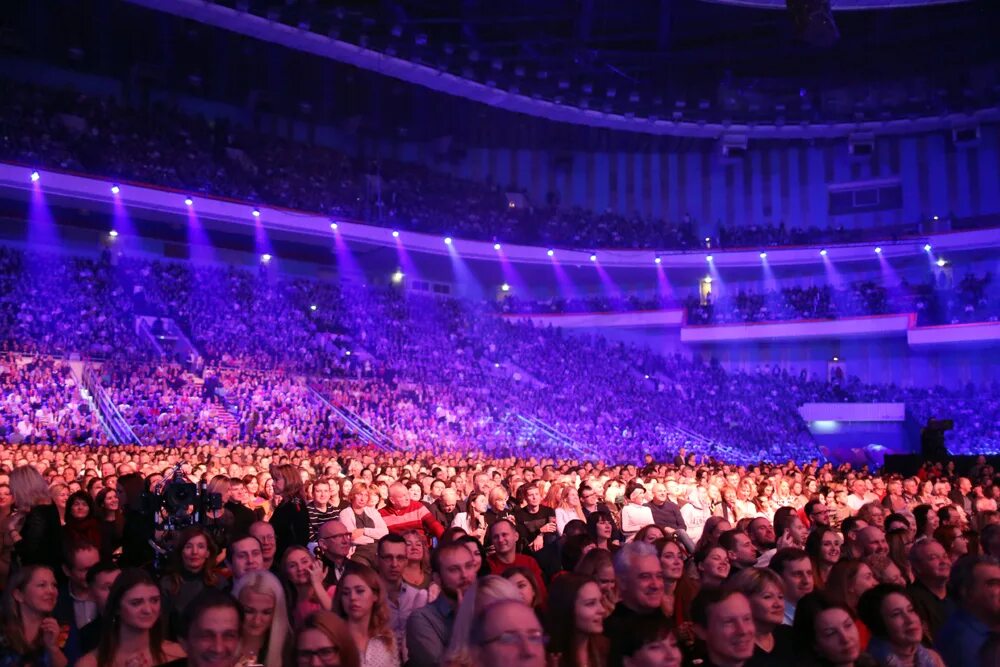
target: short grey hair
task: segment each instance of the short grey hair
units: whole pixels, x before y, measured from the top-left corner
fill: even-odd
[[[622,578],[630,572],[634,570],[634,563],[638,558],[649,557],[658,558],[658,554],[656,549],[653,545],[643,542],[637,542],[633,541],[625,545],[615,553],[613,560],[613,565],[616,577]]]

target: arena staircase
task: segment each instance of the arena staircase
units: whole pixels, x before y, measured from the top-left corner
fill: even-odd
[[[93,366],[87,365],[82,367],[81,378],[81,386],[86,393],[85,396],[96,410],[100,423],[112,441],[118,444],[130,444],[143,445],[142,441],[138,438],[118,409],[114,402],[101,384]]]
[[[306,384],[309,389],[321,403],[329,408],[340,421],[344,424],[348,431],[356,435],[365,443],[387,452],[397,450],[391,439],[373,427],[350,409],[336,404],[326,398],[323,393],[311,384]]]
[[[522,444],[525,440],[534,439],[543,439],[551,445],[553,450],[566,453],[576,458],[594,458],[593,453],[584,445],[573,439],[542,420],[537,418],[518,414],[517,418],[523,425],[521,433]]]
[[[204,363],[198,350],[173,319],[168,317],[138,316],[135,323],[137,335],[153,348],[161,358],[174,360],[186,364],[189,369],[200,368]],[[162,328],[154,331],[158,320]]]

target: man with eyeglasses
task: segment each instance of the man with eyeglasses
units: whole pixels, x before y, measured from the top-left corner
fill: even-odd
[[[325,587],[336,586],[343,574],[352,549],[351,532],[339,519],[333,519],[322,524],[317,531],[317,540],[320,559],[327,569],[327,575],[324,581]]]
[[[613,516],[606,504],[600,501],[600,494],[591,486],[585,484],[580,486],[579,493],[581,504],[585,518],[589,518],[590,515],[595,512],[605,512],[612,524],[612,529],[611,542],[617,541],[620,543],[624,542],[624,536],[619,527],[614,520]]]
[[[482,667],[543,667],[547,664],[545,648],[546,639],[537,616],[533,610],[521,601],[505,600],[484,606],[472,625],[473,663]]]
[[[664,581],[662,569],[656,550],[652,545],[642,542],[630,542],[623,547],[615,554],[613,562],[620,594],[620,601],[604,623],[604,634],[609,637],[629,632],[629,625],[638,616],[663,615],[662,606],[664,591]]]
[[[261,546],[263,562],[263,569],[274,571],[275,561],[277,547],[276,536],[274,528],[271,524],[263,521],[256,521],[250,527],[249,533],[258,540]]]
[[[804,510],[809,520],[811,528],[815,528],[815,526],[820,525],[831,527],[830,518],[830,510],[825,504],[818,500],[814,499],[806,503]]]
[[[390,625],[393,631],[404,663],[409,659],[405,640],[406,636],[406,625],[409,618],[414,611],[427,605],[429,596],[428,590],[414,587],[403,581],[403,573],[407,564],[406,541],[400,534],[390,533],[378,540],[376,551],[377,570],[384,584],[390,615]]]

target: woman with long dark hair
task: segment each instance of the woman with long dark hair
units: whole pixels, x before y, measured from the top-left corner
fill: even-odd
[[[121,573],[111,588],[105,608],[102,632],[97,649],[83,656],[77,663],[77,667],[102,667],[124,665],[127,659],[143,665],[158,666],[186,656],[179,644],[165,640],[161,613],[161,595],[159,587],[148,573],[138,568],[128,568]]]
[[[565,574],[553,580],[549,590],[548,609],[544,625],[550,639],[547,651],[556,657],[555,664],[561,667],[604,667],[607,661],[608,641],[603,635],[603,623],[607,613],[602,602],[601,588],[591,579],[577,574]]]
[[[359,564],[350,564],[337,586],[334,597],[334,611],[346,621],[351,636],[358,649],[362,664],[368,667],[398,667],[400,663],[400,654],[390,622],[390,613],[383,584],[379,576],[372,568]]]
[[[52,615],[56,605],[58,595],[55,576],[48,567],[40,565],[29,565],[13,574],[8,582],[0,607],[0,664],[5,667],[36,666],[66,667],[68,660],[59,647],[60,625]]]
[[[86,543],[96,547],[100,547],[101,535],[93,499],[87,492],[81,490],[70,495],[66,503],[65,516],[65,522],[63,528],[65,540],[69,545]]]
[[[180,626],[180,620],[188,604],[205,588],[216,588],[221,586],[223,582],[216,568],[217,550],[213,541],[206,531],[199,526],[192,526],[182,530],[169,557],[166,573],[161,579],[163,617],[168,620],[170,629],[176,631]]]
[[[862,594],[858,606],[861,619],[872,634],[867,653],[881,665],[887,667],[899,665],[912,665],[916,667],[943,667],[943,660],[937,652],[922,645],[924,631],[921,618],[914,608],[913,602],[904,587],[890,584],[880,584]]]
[[[819,591],[824,587],[832,567],[840,560],[842,539],[838,533],[828,526],[818,525],[809,535],[806,540],[805,549],[812,562],[815,587]]]
[[[299,467],[288,464],[273,466],[271,470],[275,494],[280,497],[280,503],[275,509],[269,521],[275,530],[276,548],[276,558],[281,558],[287,548],[294,546],[306,546],[309,541],[309,518],[304,488]]]
[[[122,545],[124,533],[124,515],[120,507],[120,499],[116,489],[104,488],[95,497],[96,513],[101,538],[98,545],[102,560],[110,560],[116,552]]]

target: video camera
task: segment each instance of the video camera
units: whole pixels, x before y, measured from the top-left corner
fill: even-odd
[[[155,564],[159,567],[160,561],[168,556],[176,544],[178,533],[187,527],[204,524],[207,518],[207,512],[222,510],[223,502],[221,494],[208,492],[204,481],[197,484],[189,480],[183,471],[182,464],[178,463],[174,468],[167,472],[162,480],[144,492],[142,500],[142,513],[152,518],[154,533],[148,544],[153,548]]]

